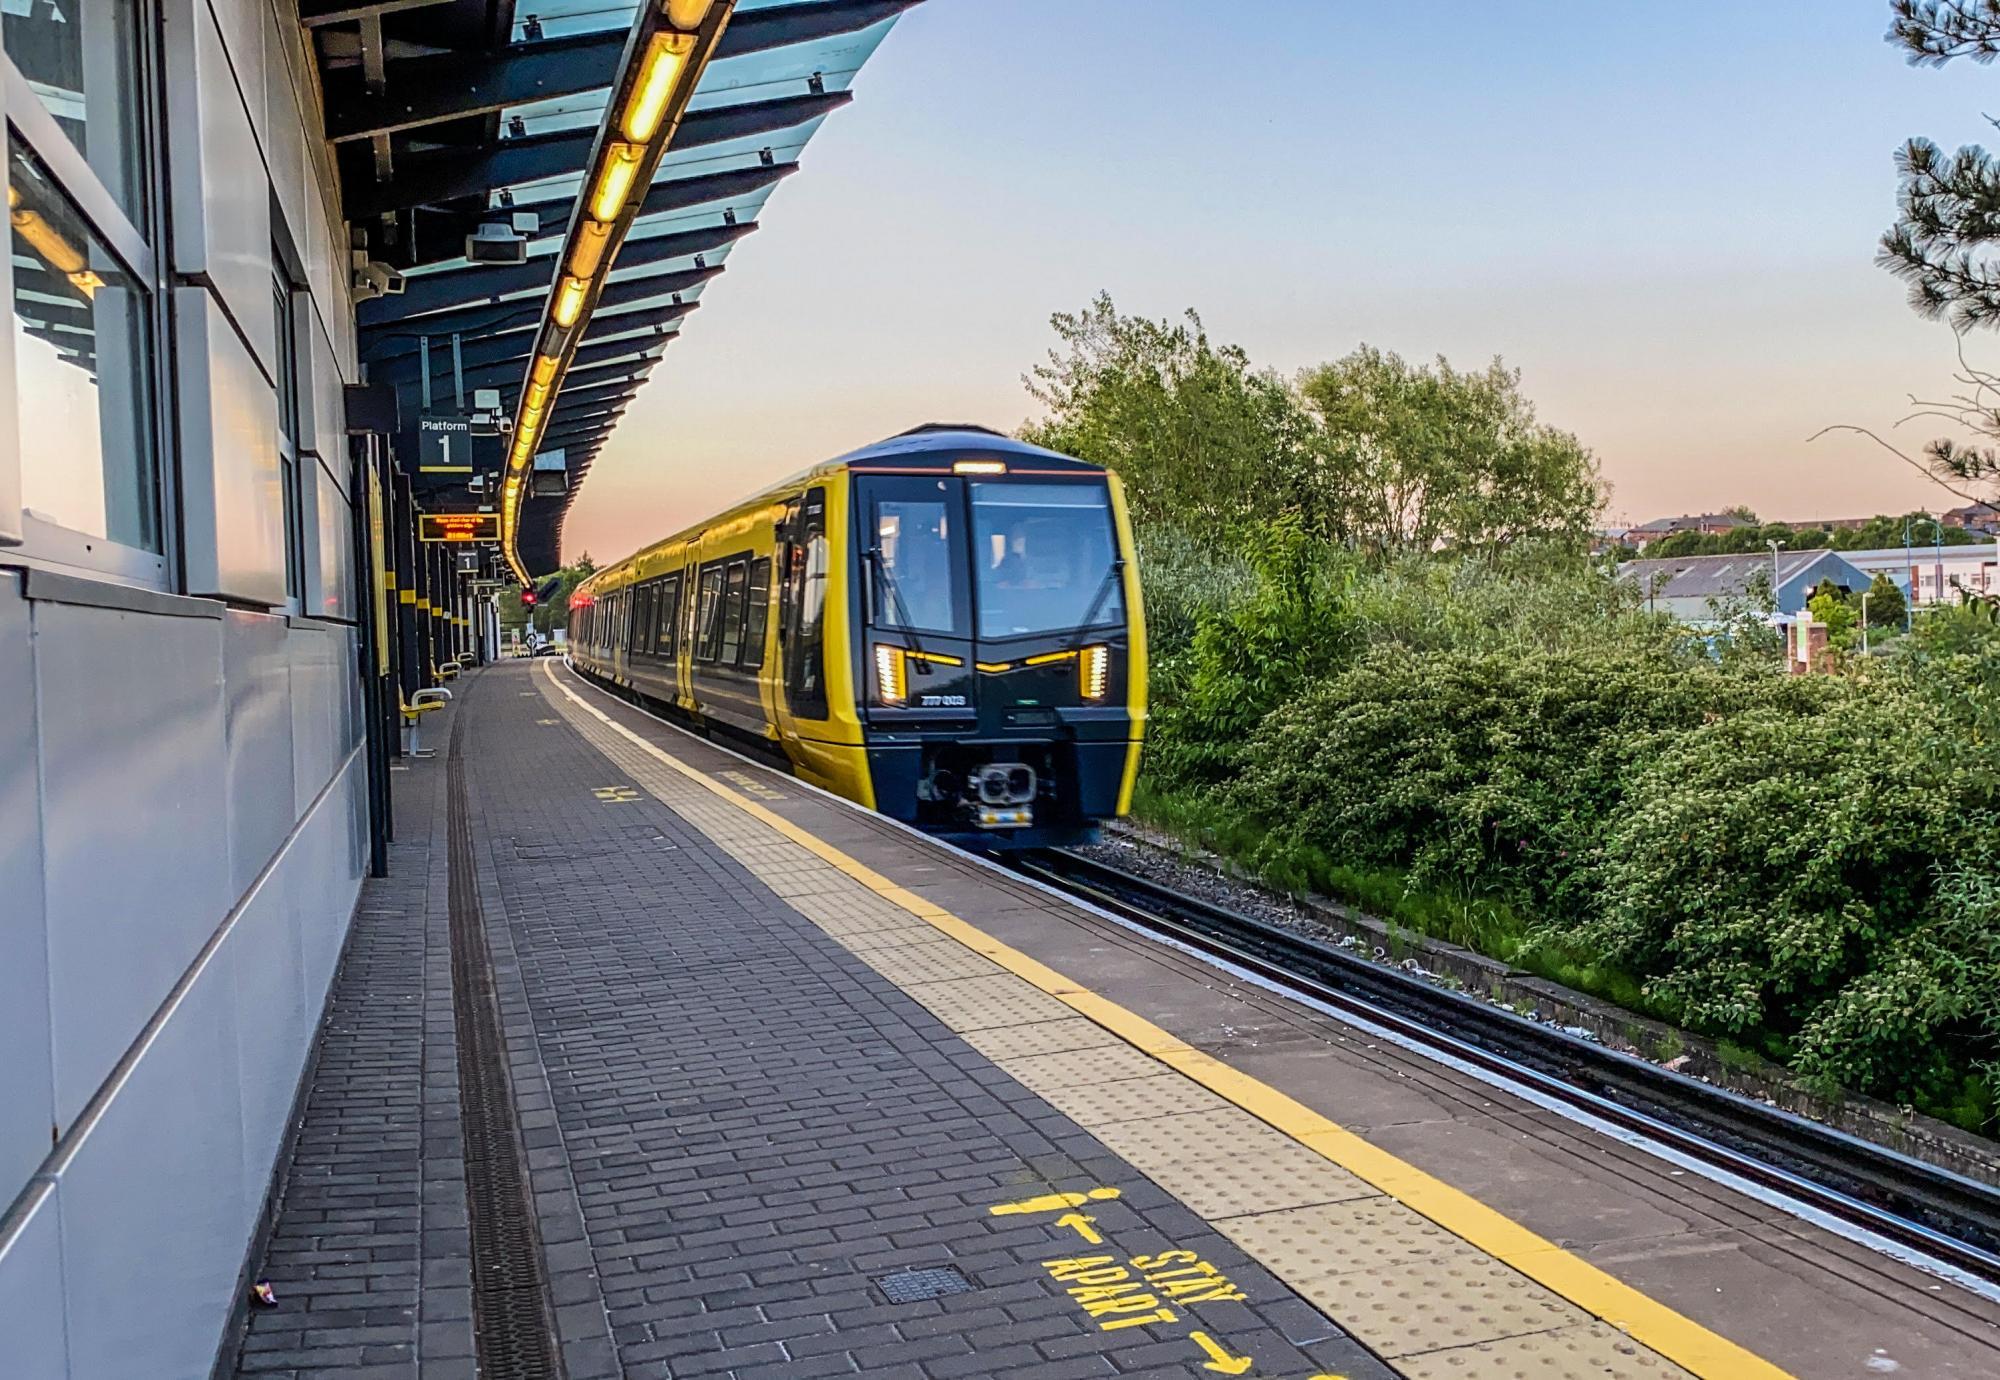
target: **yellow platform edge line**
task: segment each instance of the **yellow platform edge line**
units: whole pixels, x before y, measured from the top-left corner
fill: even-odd
[[[549,683],[580,708],[687,779],[771,827],[838,870],[1071,1007],[1079,1013],[1440,1226],[1704,1380],[1796,1380],[1791,1374],[1599,1269],[1478,1200],[1376,1146],[1271,1086],[1198,1050],[1143,1017],[1094,992],[895,883],[795,823],[690,766],[589,703],[561,682],[552,663],[548,668]]]

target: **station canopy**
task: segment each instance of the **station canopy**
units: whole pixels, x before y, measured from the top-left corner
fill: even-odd
[[[395,386],[405,433],[401,451],[415,453],[418,414],[459,405],[477,389],[499,389],[503,413],[514,415],[547,303],[561,269],[564,238],[640,12],[638,4],[566,0],[301,0],[301,18],[313,37],[346,216],[369,258],[403,275],[403,289],[358,304],[359,354],[370,382]],[[546,470],[560,451],[564,491],[527,499],[520,513],[517,553],[530,572],[555,569],[567,506],[623,413],[745,237],[754,232],[773,189],[798,170],[803,149],[826,117],[850,101],[854,77],[913,0],[738,0],[651,182],[575,349],[539,443]],[[471,262],[467,236],[526,235],[525,263]],[[449,486],[427,497],[430,506],[471,508],[495,496]]]

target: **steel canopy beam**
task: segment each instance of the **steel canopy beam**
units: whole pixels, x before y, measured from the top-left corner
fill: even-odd
[[[641,348],[666,333],[666,326],[696,308],[698,303],[671,303],[658,308],[612,315],[590,322],[581,338],[587,343],[642,330],[646,334],[632,336]],[[525,361],[534,351],[535,334],[532,328],[485,336],[461,346],[462,367],[466,372],[511,361]],[[413,354],[371,364],[369,381],[400,383],[421,377],[423,367],[419,357]],[[441,369],[433,357],[432,375],[434,390],[440,382],[448,388],[451,382],[448,350]]]
[[[299,13],[301,25],[308,29],[331,24],[356,21],[366,18],[449,2],[449,0],[300,0]]]
[[[368,138],[462,117],[493,113],[517,105],[609,88],[617,75],[627,36],[623,30],[509,45],[491,53],[453,51],[407,58],[391,66],[388,92],[371,96],[361,78],[348,72],[336,73],[326,87],[327,139],[336,142]],[[900,13],[920,0],[826,0],[745,12],[732,19],[717,48],[716,61],[861,30]]]
[[[357,303],[353,318],[363,331],[385,326],[428,329],[420,319],[424,314],[498,300],[505,295],[553,287],[558,263],[554,254],[539,254],[524,264],[474,264],[406,278],[401,294]],[[732,226],[715,226],[625,241],[613,273],[720,250],[757,229],[755,220],[743,220]],[[682,178],[682,182],[724,184],[724,197],[743,185],[737,174],[720,174],[706,178]],[[690,187],[681,189],[705,200],[717,200],[714,194]],[[656,189],[679,185],[674,182],[661,182]],[[761,175],[775,171],[770,168],[757,168]],[[787,171],[799,164],[782,164]],[[564,202],[564,216],[568,216],[568,202]]]
[[[365,183],[353,178],[345,189],[345,211],[355,222],[412,208],[490,193],[497,188],[580,172],[591,157],[598,135],[597,129],[506,139],[489,148],[443,150],[400,157],[395,174],[383,182]],[[787,129],[829,113],[853,100],[849,92],[829,92],[712,108],[688,113],[680,122],[674,144],[676,151]]]
[[[455,332],[483,338],[530,326],[539,321],[547,293],[436,313],[383,326],[362,328],[361,359],[374,363],[417,353],[423,340],[443,341]],[[703,269],[636,276],[609,282],[601,299],[615,305],[625,305],[692,292],[723,272],[721,264]]]

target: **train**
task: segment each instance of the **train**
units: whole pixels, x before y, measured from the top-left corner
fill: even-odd
[[[570,663],[585,676],[688,725],[777,757],[800,779],[962,845],[988,851],[1072,845],[1094,839],[1102,822],[1129,813],[1145,733],[1147,660],[1143,604],[1129,512],[1117,476],[1104,468],[979,427],[930,423],[818,465],[589,576],[569,599]]]

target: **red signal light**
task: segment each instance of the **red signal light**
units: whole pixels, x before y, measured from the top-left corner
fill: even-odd
[[[535,591],[531,588],[524,588],[521,592],[521,602],[524,607],[534,607],[537,601]]]

